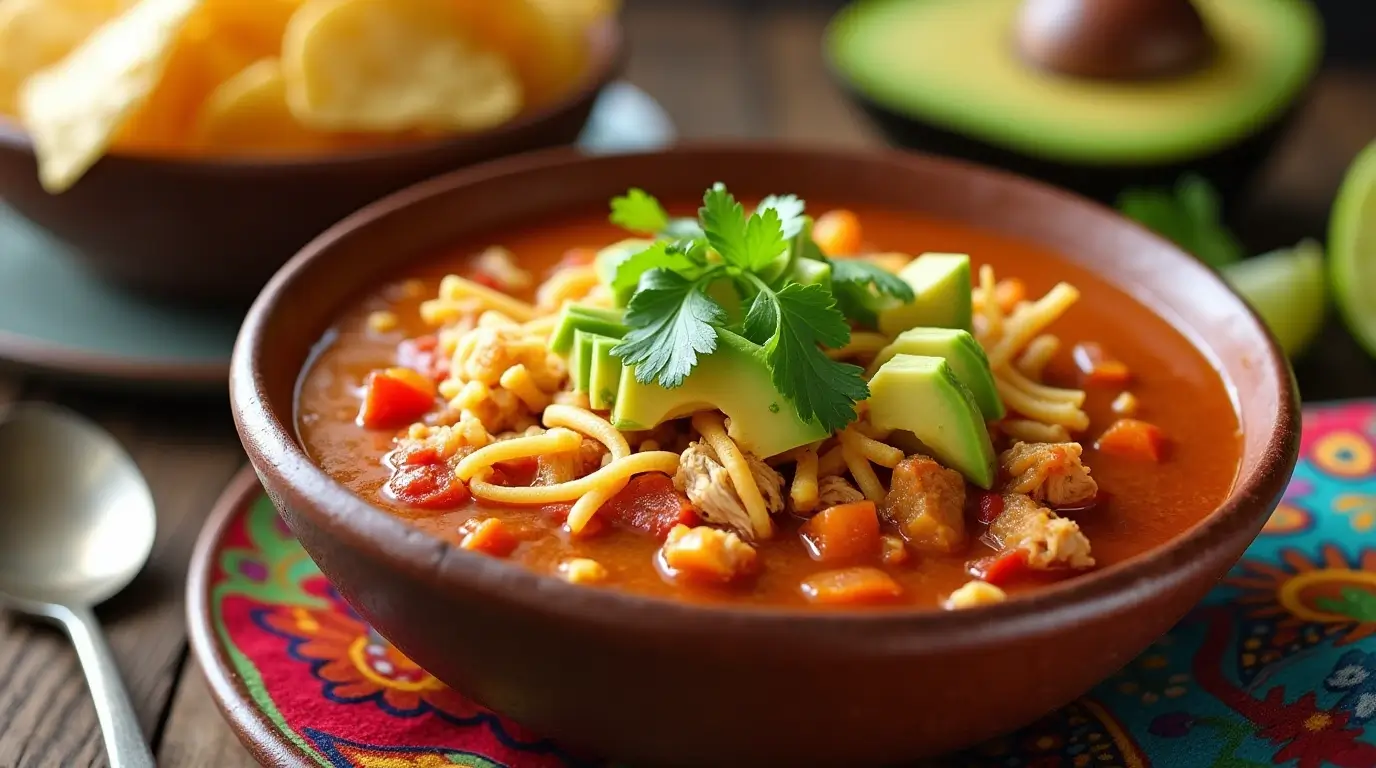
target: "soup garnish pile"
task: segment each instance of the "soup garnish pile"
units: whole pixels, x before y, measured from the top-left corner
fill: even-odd
[[[797,196],[770,196],[748,211],[720,183],[707,190],[696,218],[673,218],[655,198],[637,188],[612,201],[611,226],[580,220],[522,235],[444,268],[437,291],[426,277],[403,279],[372,296],[341,322],[304,376],[297,412],[302,441],[325,470],[361,495],[468,550],[517,562],[568,581],[701,601],[830,606],[979,606],[1146,551],[1197,522],[1225,497],[1236,471],[1239,445],[1232,401],[1206,359],[1159,317],[1099,279],[1021,242],[885,211],[831,210],[814,220]],[[915,239],[935,245],[919,255],[876,249]],[[1026,267],[1027,280],[996,278],[994,261]],[[952,246],[963,242],[990,252],[980,269]],[[530,268],[557,251],[562,253],[540,282]]]

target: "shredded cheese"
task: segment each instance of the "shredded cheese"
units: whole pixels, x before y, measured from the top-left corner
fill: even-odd
[[[807,514],[815,510],[819,499],[818,476],[819,459],[816,450],[811,447],[805,447],[798,452],[794,476],[789,490],[794,513]]]

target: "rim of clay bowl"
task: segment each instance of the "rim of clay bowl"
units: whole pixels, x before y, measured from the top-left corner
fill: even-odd
[[[763,642],[841,645],[871,655],[940,651],[945,648],[981,646],[1040,635],[1087,618],[1128,610],[1148,595],[1181,587],[1209,566],[1207,551],[1242,536],[1250,543],[1283,492],[1298,456],[1299,401],[1288,362],[1258,316],[1213,272],[1175,246],[1096,203],[1041,183],[960,161],[896,151],[770,146],[759,142],[691,143],[665,151],[612,157],[587,157],[566,149],[548,150],[499,160],[440,176],[376,202],[328,230],[294,257],[273,278],[250,309],[234,350],[230,382],[232,410],[245,448],[260,473],[309,503],[297,505],[299,514],[367,556],[447,591],[464,592],[578,625],[688,634],[748,633]],[[323,472],[296,440],[295,425],[277,421],[259,367],[270,321],[316,261],[329,259],[337,244],[352,238],[354,231],[386,221],[423,200],[504,177],[538,174],[557,168],[678,155],[697,165],[726,165],[731,158],[760,153],[791,162],[881,163],[961,176],[1019,197],[1036,199],[1152,243],[1168,262],[1155,267],[1178,275],[1173,285],[1207,283],[1211,292],[1233,303],[1216,309],[1258,345],[1238,353],[1259,395],[1250,417],[1238,398],[1237,383],[1226,377],[1242,429],[1270,427],[1270,433],[1253,467],[1241,467],[1226,501],[1184,533],[1128,560],[987,607],[956,612],[927,607],[842,610],[703,604],[574,585],[516,564],[462,550],[367,502]],[[1198,346],[1218,354],[1199,330],[1172,324]],[[1274,402],[1275,414],[1258,412]],[[284,403],[284,412],[294,414],[294,403]]]
[[[106,154],[96,162],[110,161],[179,170],[194,169],[222,173],[247,173],[308,167],[344,167],[382,162],[452,150],[463,145],[497,140],[504,136],[527,130],[556,118],[586,102],[591,102],[603,88],[615,80],[625,65],[628,53],[623,30],[618,17],[610,16],[593,23],[588,29],[588,62],[577,86],[553,101],[489,129],[477,132],[411,140],[379,148],[366,148],[300,156],[171,156],[140,152]],[[0,115],[0,144],[33,154],[33,144],[27,132],[15,121]]]

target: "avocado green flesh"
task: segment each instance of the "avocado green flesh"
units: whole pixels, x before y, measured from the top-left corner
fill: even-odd
[[[870,381],[871,397],[869,401],[870,421],[876,428],[911,433],[934,458],[945,466],[957,470],[972,483],[987,490],[992,487],[995,475],[995,458],[991,439],[979,406],[973,394],[960,380],[944,358],[904,354],[897,354],[881,366]]]
[[[592,346],[596,335],[579,329],[574,335],[573,347],[569,359],[569,374],[575,392],[587,392],[591,376],[592,354]]]
[[[557,354],[568,355],[573,354],[575,333],[580,330],[594,334],[620,338],[629,331],[622,319],[622,311],[579,305],[569,305],[562,310],[550,340],[550,349]]]
[[[621,340],[603,336],[594,336],[592,340],[591,354],[590,377],[587,389],[591,407],[596,410],[610,410],[614,405],[623,367],[620,359],[612,355],[611,351]]]
[[[624,431],[648,430],[663,422],[706,410],[719,409],[730,419],[729,434],[743,448],[763,459],[827,437],[831,434],[815,421],[805,422],[799,418],[793,405],[777,392],[761,347],[730,331],[718,329],[717,349],[711,355],[699,356],[697,365],[679,387],[667,389],[655,383],[644,384],[636,380],[633,367],[624,367],[612,417],[613,425]]]
[[[1309,0],[1195,0],[1218,42],[1218,54],[1204,70],[1186,76],[1142,83],[1118,83],[1056,76],[1023,63],[1011,41],[1020,0],[859,0],[840,12],[827,32],[826,49],[833,69],[861,95],[892,112],[1013,151],[1061,162],[1123,166],[1171,163],[1204,156],[1232,144],[1269,123],[1293,103],[1318,66],[1322,44],[1321,20]]]
[[[924,253],[906,265],[897,275],[913,288],[914,300],[904,304],[891,299],[877,314],[878,328],[885,335],[894,336],[913,327],[939,327],[971,330],[973,313],[972,284],[970,258],[965,254]]]
[[[600,282],[610,289],[616,275],[617,268],[627,259],[654,244],[654,240],[642,239],[627,239],[608,246],[600,250],[594,258],[594,268]],[[613,291],[613,303],[618,307],[625,307],[635,290],[635,285],[620,291]]]
[[[807,258],[800,258],[792,265],[791,280],[801,285],[819,284],[830,289],[832,268],[828,263]]]
[[[985,421],[1001,419],[1005,414],[1004,404],[998,395],[986,355],[971,333],[962,329],[934,328],[913,328],[898,335],[890,345],[881,350],[869,368],[874,372],[898,354],[935,357],[945,359],[958,380],[972,393]]]

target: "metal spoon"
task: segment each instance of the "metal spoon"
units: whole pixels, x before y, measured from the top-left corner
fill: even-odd
[[[60,624],[71,638],[91,689],[112,768],[152,768],[155,764],[109,648],[91,608],[124,588],[145,564],[153,545],[156,521],[153,497],[137,466],[114,438],[92,423],[62,408],[39,404],[21,404],[0,410],[0,600],[19,610]]]

